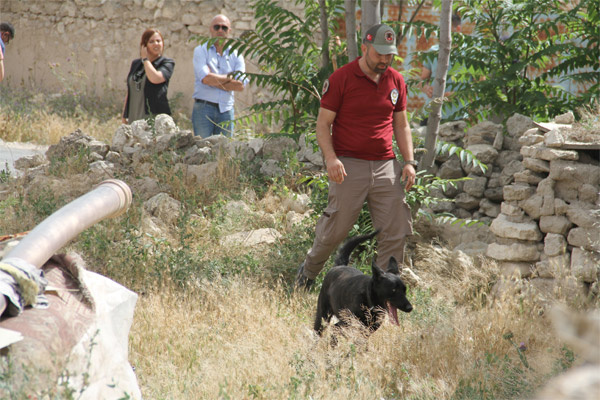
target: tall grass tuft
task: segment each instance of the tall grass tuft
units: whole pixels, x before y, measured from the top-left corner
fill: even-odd
[[[87,134],[100,140],[110,142],[115,130],[120,125],[119,108],[118,103],[113,97],[112,104],[109,99],[101,102],[84,101],[85,97],[68,93],[58,94],[33,92],[24,88],[15,89],[7,86],[0,86],[0,138],[7,142],[33,142],[37,144],[46,145],[56,144],[64,136],[79,128]]]

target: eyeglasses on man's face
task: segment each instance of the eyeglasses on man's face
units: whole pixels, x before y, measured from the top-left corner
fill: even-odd
[[[222,25],[217,24],[213,25],[213,31],[219,31],[220,28],[223,32],[227,32],[229,29],[229,27],[225,25]]]

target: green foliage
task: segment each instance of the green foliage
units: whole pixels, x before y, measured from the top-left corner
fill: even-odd
[[[412,211],[413,215],[425,217],[431,219],[433,216],[423,210],[423,207],[427,207],[432,203],[440,201],[440,199],[431,196],[431,192],[437,189],[445,190],[449,186],[455,186],[456,183],[467,179],[468,178],[448,179],[440,178],[434,175],[426,173],[428,172],[423,170],[417,172],[417,176],[414,184],[410,191],[406,193],[406,200]]]
[[[49,174],[58,177],[65,177],[74,174],[85,173],[89,167],[89,162],[90,152],[89,148],[84,147],[80,147],[77,151],[60,157],[52,158],[50,161],[50,165],[48,170]]]
[[[592,20],[579,25],[582,17],[577,11],[599,1],[582,1],[574,10],[563,12],[564,2],[559,0],[520,0],[509,2],[497,0],[483,3],[472,0],[466,0],[456,9],[462,16],[476,23],[475,35],[469,36],[457,35],[457,51],[451,56],[466,67],[476,79],[471,82],[463,78],[457,89],[464,100],[479,97],[472,105],[508,117],[516,112],[536,118],[546,119],[563,112],[577,108],[590,100],[589,94],[581,95],[573,94],[551,82],[550,78],[559,77],[570,70],[591,68],[597,72],[599,55],[597,43],[581,43],[574,39],[580,35],[591,36],[597,29],[585,32]],[[598,96],[597,83],[589,89]],[[583,58],[579,57],[582,51],[588,56]],[[564,26],[568,26],[568,31],[562,34]]]
[[[397,34],[398,39],[397,43],[400,44],[403,39],[407,37],[422,37],[428,40],[435,35],[438,31],[438,27],[435,25],[426,21],[397,22],[398,23],[390,22],[385,22],[391,26],[397,26],[398,33]]]
[[[469,178],[448,179],[442,178],[429,174],[425,170],[417,171],[415,183],[411,189],[406,195],[406,200],[410,207],[414,217],[424,217],[430,219],[436,219],[442,223],[456,224],[472,226],[472,225],[482,223],[475,220],[465,220],[446,214],[430,214],[422,208],[428,208],[432,203],[442,201],[451,201],[434,197],[430,194],[439,189],[446,191],[449,186],[455,187],[458,182],[468,180]],[[436,154],[450,156],[456,155],[466,166],[478,168],[484,173],[487,171],[487,166],[476,158],[471,151],[468,150],[449,142],[437,141],[435,150]]]
[[[471,167],[479,168],[481,172],[485,174],[487,170],[487,166],[476,158],[471,151],[468,150],[449,142],[438,141],[436,144],[436,154],[444,154],[450,156],[455,154],[460,158],[461,162]]]
[[[5,162],[4,168],[0,170],[0,183],[6,183],[10,181],[12,177],[12,173],[10,168],[8,164],[8,162]]]
[[[573,351],[565,345],[561,349],[561,357],[555,361],[555,373],[558,374],[566,371],[572,367],[575,360],[575,355]]]
[[[25,197],[21,194],[16,194],[6,199],[0,203],[0,215],[7,214],[17,220],[22,221],[28,221],[32,218],[38,223],[50,215],[66,202],[64,197],[56,194],[49,187],[41,186],[30,191]],[[24,230],[31,229],[33,226],[21,226],[19,230]]]
[[[50,215],[59,208],[59,206],[61,199],[55,198],[53,194],[49,188],[45,188],[33,194],[29,199],[29,202],[31,206],[31,210],[35,212],[40,218],[44,218]]]
[[[599,43],[600,39],[598,6],[599,0],[582,0],[565,12],[565,2],[560,0],[494,0],[483,2],[476,0],[462,0],[456,3],[455,11],[466,21],[474,23],[476,28],[471,36],[453,32],[451,58],[453,83],[448,84],[448,90],[456,93],[448,100],[452,104],[466,105],[469,113],[479,120],[499,116],[505,119],[517,112],[543,121],[559,114],[585,106],[593,106],[599,97],[600,57]],[[437,52],[420,53],[416,58],[420,62],[429,57],[437,57]],[[578,92],[568,88],[571,83],[581,84],[585,89]],[[460,114],[449,117],[460,118]]]
[[[257,86],[269,89],[276,99],[254,104],[249,108],[249,115],[244,118],[253,122],[282,124],[281,131],[298,137],[305,130],[313,128],[320,102],[320,91],[323,81],[332,72],[331,65],[320,67],[321,48],[315,41],[315,33],[319,26],[319,9],[318,2],[314,0],[296,0],[297,4],[302,3],[304,7],[304,16],[299,16],[281,6],[275,0],[258,0],[250,6],[255,11],[256,28],[245,32],[240,38],[227,40],[227,45],[247,57],[257,61],[260,69],[259,73],[245,73],[246,77]],[[329,29],[332,34],[336,28],[335,16],[342,13],[341,0],[328,0],[327,4],[330,20]],[[215,39],[199,38],[200,42],[214,43]]]
[[[560,62],[548,72],[548,77],[560,77],[564,81],[568,79],[588,86],[588,89],[582,92],[574,104],[574,109],[583,106],[592,107],[597,104],[600,92],[600,0],[582,0],[566,13],[558,16],[558,21],[564,24],[566,29],[557,40],[558,52],[563,55]]]
[[[452,215],[440,214],[442,215],[436,216],[436,221],[443,224],[453,225],[457,225],[461,227],[465,226],[470,227],[477,225],[485,225],[485,223],[479,220],[467,219],[458,218]]]
[[[527,372],[527,369],[523,369],[520,365],[516,363],[506,354],[502,356],[492,353],[486,353],[484,358],[476,361],[476,367],[477,375],[470,378],[462,379],[451,400],[491,400],[500,398],[505,399],[513,399],[528,398],[534,390],[533,383]]]

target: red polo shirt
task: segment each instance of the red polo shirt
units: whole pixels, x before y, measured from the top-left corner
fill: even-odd
[[[360,70],[358,59],[336,70],[324,84],[321,107],[337,113],[332,126],[333,145],[337,156],[344,156],[368,160],[383,160],[396,158],[392,146],[393,128],[393,113],[406,110],[407,96],[406,87],[403,77],[396,70],[389,68],[383,73],[377,84]]]

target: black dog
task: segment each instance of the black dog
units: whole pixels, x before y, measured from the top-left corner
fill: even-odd
[[[340,320],[335,326],[342,326],[347,325],[342,314],[345,309],[353,315],[372,333],[380,327],[386,308],[392,321],[398,326],[397,309],[407,312],[411,312],[413,307],[406,297],[406,287],[399,275],[398,264],[394,257],[390,258],[387,272],[382,271],[373,260],[372,267],[372,276],[366,275],[354,268],[347,265],[352,252],[357,245],[378,234],[375,232],[371,234],[359,236],[349,239],[340,249],[333,268],[326,275],[318,298],[317,311],[313,329],[321,336],[323,329],[322,320],[329,322],[333,314]]]

